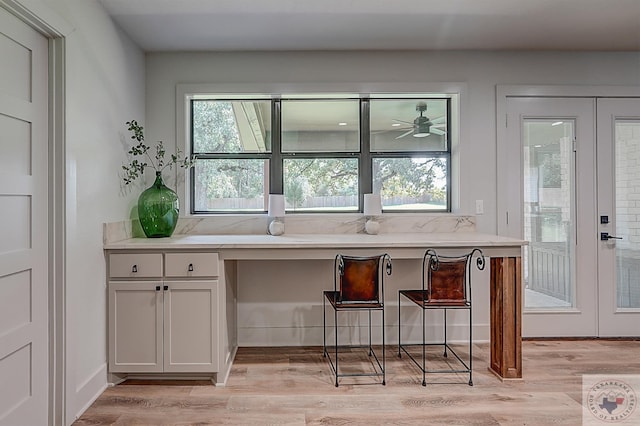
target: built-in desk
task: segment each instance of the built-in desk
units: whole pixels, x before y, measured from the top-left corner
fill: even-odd
[[[521,253],[526,241],[487,234],[456,232],[452,233],[406,233],[371,235],[365,234],[285,234],[281,236],[259,235],[180,235],[170,238],[156,239],[134,238],[105,245],[108,262],[111,255],[156,254],[161,265],[166,256],[189,255],[201,256],[207,253],[217,253],[214,278],[208,272],[208,279],[216,279],[216,286],[217,292],[211,300],[217,300],[216,312],[211,313],[218,322],[218,328],[211,334],[216,355],[206,362],[208,371],[217,373],[217,382],[225,382],[237,347],[234,313],[234,292],[237,260],[333,259],[337,253],[365,255],[386,252],[394,259],[421,259],[426,248],[433,248],[444,254],[452,254],[478,247],[490,258],[490,321],[491,357],[489,369],[502,379],[522,378],[521,335]],[[198,277],[188,257],[177,257],[184,265],[185,271],[181,272],[172,266],[172,275],[184,275],[184,286]],[[167,261],[163,270],[156,278],[167,279]],[[124,268],[139,270],[138,266],[125,266]],[[126,280],[126,276],[114,280]],[[133,277],[140,272],[132,272]]]

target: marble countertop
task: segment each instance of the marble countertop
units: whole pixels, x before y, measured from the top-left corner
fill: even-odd
[[[496,247],[516,247],[527,245],[527,241],[523,240],[494,235],[471,232],[444,232],[440,233],[395,233],[373,235],[361,234],[287,234],[279,236],[265,235],[175,235],[169,238],[133,238],[105,244],[104,248],[108,250],[165,249],[304,249],[331,248],[399,248]]]

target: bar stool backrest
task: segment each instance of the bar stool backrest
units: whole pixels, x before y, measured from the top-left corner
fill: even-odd
[[[437,254],[435,250],[429,248],[425,253],[423,260],[423,276],[422,285],[424,301],[430,304],[438,304],[471,305],[471,272],[472,260],[476,255],[476,265],[479,270],[484,270],[485,260],[482,251],[475,247],[471,252],[457,256],[446,256]]]
[[[463,302],[467,301],[466,295],[467,273],[466,275],[467,263],[467,257],[447,259],[440,258],[437,269],[427,268],[427,300],[431,302]],[[434,263],[434,257],[429,261]]]
[[[366,257],[339,256],[338,260],[338,270],[340,287],[339,290],[339,302],[347,302],[378,303],[380,300],[380,283],[379,270],[380,256]]]

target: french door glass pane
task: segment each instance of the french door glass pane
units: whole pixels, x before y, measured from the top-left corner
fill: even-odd
[[[525,309],[550,308],[555,309],[572,307],[575,303],[573,264],[574,239],[574,157],[573,153],[574,123],[570,121],[543,119],[525,119],[523,125],[523,141],[524,201],[523,210],[524,238],[529,241],[524,258],[525,300]]]
[[[616,240],[616,280],[617,304],[618,308],[640,308],[640,163],[640,120],[617,120],[615,126],[615,170],[616,236],[621,236],[622,240]]]

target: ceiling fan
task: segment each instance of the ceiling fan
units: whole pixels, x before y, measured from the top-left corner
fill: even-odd
[[[395,130],[406,131],[395,138],[396,140],[407,136],[411,134],[415,137],[421,138],[429,136],[430,134],[443,135],[446,133],[442,128],[446,125],[444,116],[432,120],[424,115],[423,115],[427,109],[427,103],[421,101],[416,104],[416,111],[418,111],[420,115],[411,122],[395,119],[393,121],[407,125],[410,125],[411,127],[396,128]]]

